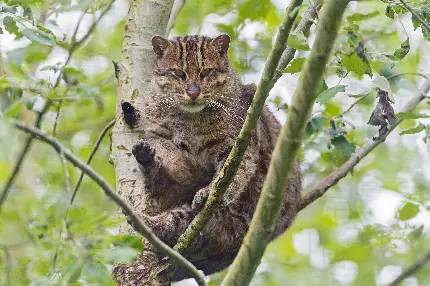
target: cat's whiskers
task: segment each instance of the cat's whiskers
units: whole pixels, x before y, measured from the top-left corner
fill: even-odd
[[[222,116],[218,113],[213,114],[210,116],[215,116],[215,119],[218,120],[223,121],[227,120],[227,122],[234,123],[236,122],[230,115],[226,110],[220,108],[219,104],[215,104],[217,103],[210,100],[209,99],[207,106],[209,108],[213,110],[217,110],[221,109],[222,112],[228,115],[229,116],[225,117]]]
[[[248,110],[248,106],[249,104],[244,101],[241,100],[233,97],[229,97],[221,94],[216,94],[214,99],[221,99],[230,105],[232,105],[236,108],[241,109],[241,110],[246,112]]]
[[[244,118],[243,118],[237,114],[235,110],[233,110],[225,105],[215,100],[211,99],[211,100],[207,101],[211,103],[216,107],[219,108],[227,115],[235,119],[237,119],[241,121],[242,123],[244,122]]]
[[[229,100],[230,101],[218,100],[223,96],[219,96],[212,99],[212,100],[221,104],[231,112],[241,117],[242,119],[242,115],[247,112],[248,108],[247,106],[243,106],[243,104],[240,104],[236,102]]]
[[[235,97],[227,96],[226,95],[221,93],[218,93],[214,95],[220,98],[226,99],[238,102],[248,105],[251,103],[246,101],[245,101]]]

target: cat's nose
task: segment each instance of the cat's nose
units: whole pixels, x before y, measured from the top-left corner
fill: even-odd
[[[200,88],[197,84],[193,83],[189,85],[186,90],[187,95],[193,100],[196,100],[200,93]]]

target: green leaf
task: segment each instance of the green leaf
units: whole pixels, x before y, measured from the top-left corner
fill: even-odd
[[[16,26],[16,21],[10,16],[5,16],[3,19],[3,25],[6,30],[7,31],[11,34],[15,34],[15,35],[20,37],[21,35],[21,34],[17,25]]]
[[[419,9],[413,9],[414,11],[421,19],[426,20],[430,19],[430,4],[426,4],[419,7]],[[421,21],[414,15],[412,13],[412,21],[414,29],[415,30],[422,25]]]
[[[346,85],[337,85],[337,86],[330,88],[320,93],[317,98],[317,103],[318,101],[321,105],[323,104],[340,92],[345,92],[345,89]]]
[[[396,114],[397,118],[402,119],[413,119],[426,118],[430,118],[430,115],[424,114],[415,113],[411,112],[400,112]]]
[[[376,10],[368,14],[356,13],[352,14],[352,15],[347,17],[347,20],[351,22],[355,21],[359,21],[366,20],[373,18],[379,15],[380,13],[380,12]]]
[[[419,206],[416,204],[410,202],[406,202],[397,212],[397,215],[398,219],[403,220],[408,220],[416,216],[419,212]]]
[[[324,123],[326,119],[323,116],[319,115],[311,118],[311,119],[307,124],[306,128],[306,132],[307,136],[313,135],[312,134],[320,131],[323,129]]]
[[[80,278],[84,264],[80,261],[76,261],[68,267],[64,272],[65,280],[69,282],[75,282]]]
[[[396,13],[400,15],[408,12],[408,10],[399,5],[391,5],[391,4],[387,6],[385,13],[386,16],[392,19],[394,19]]]
[[[30,97],[28,98],[23,98],[24,105],[26,106],[27,110],[32,110],[35,102],[36,102],[36,97]]]
[[[360,76],[367,74],[371,76],[372,76],[372,71],[370,65],[361,58],[359,57],[357,53],[353,53],[353,54],[345,56],[343,56],[342,61],[342,65],[348,70],[346,71],[351,71]]]
[[[395,13],[394,9],[393,9],[392,5],[388,5],[386,8],[385,15],[390,18],[393,19],[394,19]]]
[[[122,247],[117,247],[110,250],[104,255],[105,259],[110,262],[130,263],[131,262],[135,259],[138,252],[136,249],[126,246],[120,246]]]
[[[90,283],[94,283],[98,285],[101,285],[112,286],[116,285],[114,281],[112,279],[110,274],[105,267],[104,267],[99,264],[93,263],[89,263],[84,265],[84,273],[86,281]]]
[[[33,42],[35,42],[44,45],[51,46],[55,46],[56,42],[53,36],[48,33],[43,32],[39,30],[25,29],[23,29],[22,34],[28,39]]]
[[[352,143],[344,136],[342,136],[344,135],[333,138],[331,141],[335,148],[341,151],[342,151],[342,153],[348,157],[355,152],[356,146]]]
[[[287,44],[292,48],[298,50],[302,50],[309,51],[310,49],[309,45],[306,38],[303,33],[294,34],[296,33],[291,33],[288,38]]]
[[[346,134],[347,133],[343,128],[334,126],[335,127],[334,129],[333,126],[331,128],[327,128],[325,131],[325,135],[326,134],[332,139],[337,138],[335,137],[340,137]]]
[[[26,18],[31,21],[33,21],[33,14],[31,8],[27,6],[28,7],[24,7],[23,14],[24,18]]]
[[[41,70],[40,68],[40,71],[44,71],[48,70],[52,71],[57,72],[59,68],[57,65],[46,65],[48,66],[44,66]]]
[[[400,131],[400,135],[409,134],[415,134],[420,132],[424,130],[425,130],[425,125],[423,125],[420,121],[418,125],[418,126],[405,130],[401,132]]]
[[[122,234],[124,235],[119,235],[111,236],[110,238],[110,242],[115,246],[128,246],[138,250],[141,251],[143,250],[143,245],[141,237],[137,235],[127,234]]]
[[[69,85],[77,85],[87,80],[87,78],[85,74],[80,70],[76,69],[72,67],[68,67],[64,68],[63,76],[63,80]],[[89,86],[82,84],[82,91],[85,96],[85,92],[86,92],[90,93],[89,89],[92,89]]]
[[[411,240],[415,240],[419,239],[422,235],[424,226],[422,225],[420,226],[408,234],[408,239]]]
[[[425,135],[422,139],[426,144],[430,139],[430,124],[428,125],[426,125],[425,131]]]
[[[408,39],[401,43],[401,48],[397,49],[396,50],[393,54],[394,55],[387,55],[388,58],[392,60],[399,61],[403,59],[408,53],[410,49],[409,40],[409,38],[406,38]]]
[[[5,115],[6,116],[14,118],[16,118],[19,114],[22,109],[24,104],[23,103],[20,99],[19,101],[18,101],[14,103],[10,106],[7,109],[4,113]]]
[[[430,23],[430,4],[426,4],[428,5],[423,5],[421,6],[417,9],[412,8],[415,12],[424,22],[429,23]],[[423,36],[426,39],[430,41],[430,30],[426,28],[426,26],[422,24],[420,20],[414,15],[412,15],[412,22],[415,30],[419,27],[421,27]]]
[[[306,59],[304,58],[296,58],[292,60],[286,69],[284,69],[283,73],[290,73],[292,74],[297,73],[301,71]]]

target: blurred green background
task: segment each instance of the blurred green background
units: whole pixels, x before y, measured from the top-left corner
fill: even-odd
[[[387,285],[406,268],[430,250],[430,152],[429,99],[419,105],[414,118],[405,120],[386,141],[367,157],[344,179],[323,197],[301,212],[291,229],[269,246],[252,284],[257,285]],[[29,124],[33,123],[46,98],[50,98],[54,103],[43,119],[42,130],[52,135],[57,115],[57,105],[61,105],[55,137],[83,160],[87,159],[100,132],[115,116],[116,82],[112,61],[120,62],[124,24],[128,1],[117,0],[89,38],[74,54],[65,71],[66,81],[62,80],[57,88],[53,88],[70,46],[74,30],[82,14],[86,11],[76,35],[78,40],[86,34],[89,27],[106,7],[106,1],[69,1],[26,0],[1,2],[0,62],[0,192],[9,177],[26,137],[11,124],[10,119],[17,118]],[[116,214],[116,207],[90,179],[85,178],[74,203],[64,220],[73,187],[81,172],[68,163],[69,183],[59,154],[48,145],[35,141],[7,199],[0,211],[0,285],[114,285],[109,272],[114,261],[131,261],[141,247],[138,237],[118,235],[117,230],[121,221]],[[360,1],[351,3],[346,13],[318,101],[308,125],[306,138],[299,155],[304,176],[304,192],[339,166],[358,148],[377,134],[378,128],[366,124],[375,106],[376,88],[387,82],[381,78],[403,73],[420,73],[430,75],[430,34],[409,12],[392,1]],[[213,36],[227,32],[232,39],[229,55],[231,62],[245,82],[258,82],[274,36],[289,1],[273,0],[219,0],[213,1],[187,0],[170,35],[203,34]],[[268,104],[283,123],[288,116],[286,109],[296,86],[303,61],[313,43],[315,26],[307,39],[303,34],[291,35],[289,45],[298,49],[295,59],[271,92]],[[416,92],[424,80],[421,76],[404,75],[388,80],[394,99],[393,108],[397,113]],[[110,139],[106,135],[91,165],[114,187],[115,183],[114,168],[108,163]],[[406,280],[403,285],[430,285],[430,265]],[[430,4],[424,0],[408,2],[425,21],[430,22]],[[219,285],[224,273],[210,277],[210,285]],[[351,110],[343,114],[352,103],[365,95],[363,100]],[[304,2],[299,15],[315,2],[310,0]],[[365,47],[363,53],[355,49],[361,44]],[[177,285],[194,285],[191,280]],[[337,129],[329,124],[332,119]]]

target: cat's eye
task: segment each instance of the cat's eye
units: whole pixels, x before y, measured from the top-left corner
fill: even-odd
[[[216,69],[210,68],[203,70],[200,74],[200,79],[206,78],[207,77],[212,74],[215,70]]]
[[[170,73],[174,76],[183,80],[186,80],[186,76],[185,72],[182,71],[177,69],[174,69],[170,70]]]

